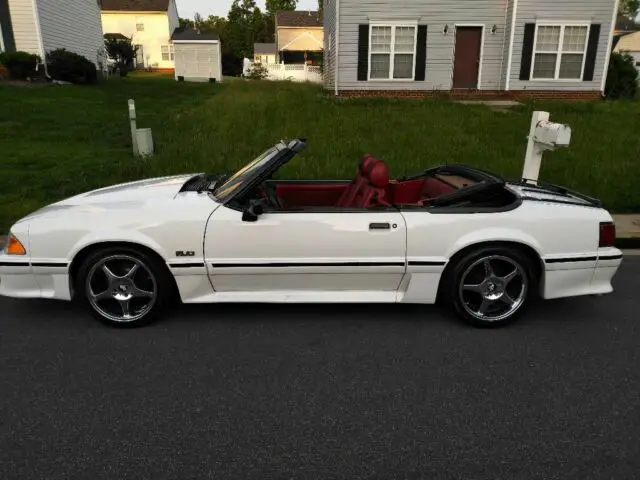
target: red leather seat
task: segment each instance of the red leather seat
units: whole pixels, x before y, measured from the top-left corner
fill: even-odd
[[[351,183],[347,186],[336,204],[337,207],[349,207],[353,206],[355,199],[360,193],[365,184],[369,183],[369,174],[372,168],[380,161],[371,155],[367,154],[363,158],[359,164],[359,167],[354,178]]]
[[[368,170],[367,180],[363,184],[356,194],[354,199],[350,206],[357,208],[368,208],[376,206],[390,206],[390,204],[385,198],[386,193],[389,183],[389,172],[388,168],[384,162],[377,160]]]

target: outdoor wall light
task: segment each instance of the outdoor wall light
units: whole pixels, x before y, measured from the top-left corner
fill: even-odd
[[[448,24],[445,24],[444,28],[443,29],[443,34],[446,35],[447,35],[449,28]]]
[[[492,27],[491,32],[492,34],[496,34],[497,30],[497,25],[494,24]]]

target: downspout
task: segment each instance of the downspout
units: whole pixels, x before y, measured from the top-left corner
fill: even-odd
[[[615,26],[619,4],[619,0],[615,0],[610,29],[605,56],[605,60],[603,73],[601,85],[601,93],[604,97],[605,94],[606,82],[610,60],[612,45],[613,35],[615,30]]]
[[[513,0],[514,4],[513,5],[512,20],[511,25],[510,40],[508,57],[507,74],[505,85],[505,91],[510,91],[510,80],[512,67],[513,51],[513,47],[514,41],[516,20],[517,16],[518,0]]]
[[[500,71],[502,76],[504,73],[504,49],[506,45],[507,38],[507,34],[506,29],[508,18],[508,11],[510,0],[506,0],[505,5],[504,28],[503,42],[502,47],[501,64]],[[500,85],[501,90],[503,86],[503,80],[501,77]]]
[[[37,0],[32,0],[33,10],[36,29],[36,35],[40,49],[41,55],[42,60],[44,68],[45,76],[49,77],[47,65],[46,60],[46,53],[44,47],[42,36],[41,27],[38,8],[37,4]]]
[[[338,80],[339,82],[339,38],[340,16],[339,12],[340,0],[336,0],[335,7],[335,33],[334,38],[335,46],[334,50],[335,50],[334,75],[334,84],[335,96],[339,96]]]

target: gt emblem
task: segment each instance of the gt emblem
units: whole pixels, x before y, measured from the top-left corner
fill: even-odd
[[[193,251],[176,251],[176,256],[181,257],[191,257],[195,256],[195,252]]]

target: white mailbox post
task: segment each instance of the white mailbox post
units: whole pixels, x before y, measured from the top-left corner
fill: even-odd
[[[534,111],[529,134],[522,177],[523,181],[535,184],[537,184],[543,153],[546,151],[553,151],[560,147],[565,147],[570,144],[571,134],[571,129],[568,125],[550,122],[548,112],[538,111]]]
[[[153,155],[154,151],[154,145],[151,128],[137,128],[135,103],[133,99],[128,99],[128,106],[130,125],[132,140],[132,147],[134,156],[140,156],[144,157]]]

